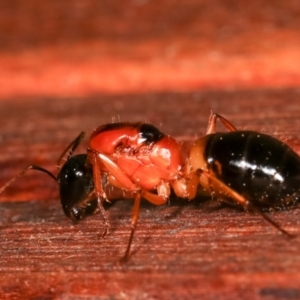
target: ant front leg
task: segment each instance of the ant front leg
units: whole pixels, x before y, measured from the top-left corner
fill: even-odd
[[[169,184],[164,182],[160,183],[157,187],[158,194],[155,194],[141,188],[134,183],[120,168],[111,158],[101,153],[92,151],[90,149],[90,159],[93,166],[93,171],[95,190],[97,197],[100,210],[103,216],[107,221],[107,218],[104,209],[101,211],[101,207],[103,209],[102,200],[103,199],[107,201],[109,200],[106,195],[103,188],[101,180],[101,166],[105,167],[106,172],[108,172],[108,182],[114,186],[135,194],[134,206],[132,216],[131,227],[131,231],[129,239],[125,253],[122,260],[125,261],[128,259],[133,238],[135,230],[137,226],[139,213],[140,203],[142,197],[153,204],[157,205],[161,205],[166,203],[169,196],[170,192]]]
[[[98,206],[100,212],[104,220],[105,224],[105,228],[104,232],[101,237],[105,237],[109,232],[110,224],[109,219],[105,210],[102,203],[104,198],[104,201],[108,201],[106,194],[103,188],[102,181],[101,171],[98,159],[96,153],[93,153],[89,156],[91,157],[91,161],[93,168],[93,178],[95,190],[95,193],[97,198]]]
[[[215,133],[216,131],[216,122],[218,118],[221,121],[228,131],[237,131],[236,127],[230,122],[225,118],[218,114],[211,112],[211,114],[209,118],[208,124],[206,132],[206,135]]]
[[[111,184],[117,187],[121,188],[130,192],[137,192],[141,191],[141,195],[150,202],[155,205],[162,205],[166,203],[169,196],[170,192],[169,184],[165,182],[158,183],[157,190],[158,194],[154,194],[146,190],[142,189],[131,180],[119,167],[116,163],[107,156],[103,154],[95,152],[91,152],[94,158],[93,167],[97,164],[97,168],[100,173],[100,165],[104,165],[107,170],[109,174],[108,179]],[[100,194],[105,196],[106,200],[107,199],[103,189],[102,184],[99,188]],[[93,179],[96,180],[96,178]]]

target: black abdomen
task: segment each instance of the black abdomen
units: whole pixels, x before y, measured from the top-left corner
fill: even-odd
[[[220,133],[213,134],[208,137],[204,155],[208,164],[208,168],[223,182],[255,204],[267,207],[282,208],[288,205],[294,205],[300,200],[300,158],[291,148],[278,140],[270,136],[251,131],[236,131],[238,132]]]

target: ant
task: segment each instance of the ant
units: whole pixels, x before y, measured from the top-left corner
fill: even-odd
[[[299,202],[300,192],[298,187],[300,182],[300,158],[289,146],[270,136],[253,131],[246,131],[238,130],[227,119],[215,113],[211,113],[205,135],[194,142],[188,157],[184,158],[181,149],[180,143],[170,136],[163,133],[152,125],[145,123],[126,123],[122,122],[102,125],[93,132],[89,140],[86,154],[71,156],[85,135],[82,133],[65,149],[59,160],[68,152],[67,160],[56,178],[48,171],[36,166],[30,166],[30,168],[45,172],[55,179],[60,185],[61,202],[65,213],[71,220],[79,220],[100,211],[105,221],[104,237],[109,231],[110,224],[103,204],[111,199],[106,191],[107,184],[129,193],[134,199],[134,203],[130,237],[122,260],[128,259],[133,238],[138,219],[141,197],[156,205],[166,204],[172,189],[178,197],[190,200],[194,199],[199,187],[220,200],[260,214],[264,219],[281,232],[290,237],[293,237],[263,212],[269,208],[284,209],[290,206],[295,206]],[[220,120],[228,132],[216,132],[216,120]],[[0,189],[0,193],[11,183],[26,172],[28,167]]]

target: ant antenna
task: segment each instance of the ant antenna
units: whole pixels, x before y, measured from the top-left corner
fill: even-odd
[[[16,175],[0,188],[0,194],[12,183],[17,179],[22,176],[29,170],[31,169],[36,170],[43,172],[47,174],[57,182],[57,178],[49,171],[45,169],[35,165],[30,165],[24,169]]]
[[[60,170],[61,166],[61,162],[63,158],[66,154],[67,152],[67,161],[71,157],[73,153],[80,144],[82,141],[85,135],[85,132],[82,132],[66,147],[60,156],[57,161],[57,166]]]

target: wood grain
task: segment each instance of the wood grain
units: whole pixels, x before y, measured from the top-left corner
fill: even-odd
[[[87,136],[99,125],[117,120],[149,122],[182,141],[186,152],[193,141],[204,133],[211,110],[222,114],[240,129],[251,129],[270,134],[284,141],[300,155],[300,89],[300,46],[299,42],[300,14],[298,1],[277,1],[191,0],[182,1],[112,0],[76,0],[62,1],[13,0],[1,2],[0,17],[0,186],[26,166],[33,163],[57,173],[56,161],[64,148],[82,131],[87,131]],[[31,171],[0,194],[0,299],[61,300],[114,299],[277,299],[300,299],[300,208],[281,212],[269,212],[270,216],[284,228],[298,237],[289,240],[258,216],[230,207],[219,207],[209,199],[200,196],[189,203],[172,197],[169,204],[158,208],[144,202],[141,207],[139,224],[133,241],[131,258],[125,265],[119,262],[125,250],[130,232],[132,200],[118,201],[108,208],[112,226],[111,233],[104,239],[97,238],[105,226],[99,214],[77,224],[72,224],[63,214],[59,199],[57,183],[45,174]],[[77,152],[85,153],[86,139]]]
[[[56,183],[44,174],[31,171],[0,195],[0,235],[1,239],[0,278],[0,299],[212,299],[300,299],[300,293],[300,220],[300,209],[278,212],[270,212],[270,216],[290,232],[299,235],[294,239],[288,239],[271,227],[259,216],[228,207],[219,207],[208,199],[200,197],[189,203],[172,198],[169,205],[157,207],[144,203],[141,208],[139,224],[133,242],[133,253],[127,264],[120,264],[119,260],[124,252],[129,235],[132,201],[117,201],[108,210],[112,225],[112,233],[104,239],[99,239],[98,235],[103,228],[103,221],[98,214],[74,226],[64,215],[61,208]],[[60,99],[38,98],[0,102],[1,153],[0,158],[0,184],[4,183],[26,165],[36,163],[56,173],[55,163],[62,150],[80,131],[85,130],[89,134],[98,125],[109,122],[114,118],[126,121],[148,121],[181,140],[192,141],[204,132],[211,109],[224,115],[238,127],[262,131],[285,141],[300,154],[300,120],[299,89],[259,89],[241,91],[196,91],[188,93],[164,93],[124,96],[110,96],[100,95],[94,98]],[[78,151],[85,152],[84,145]]]

